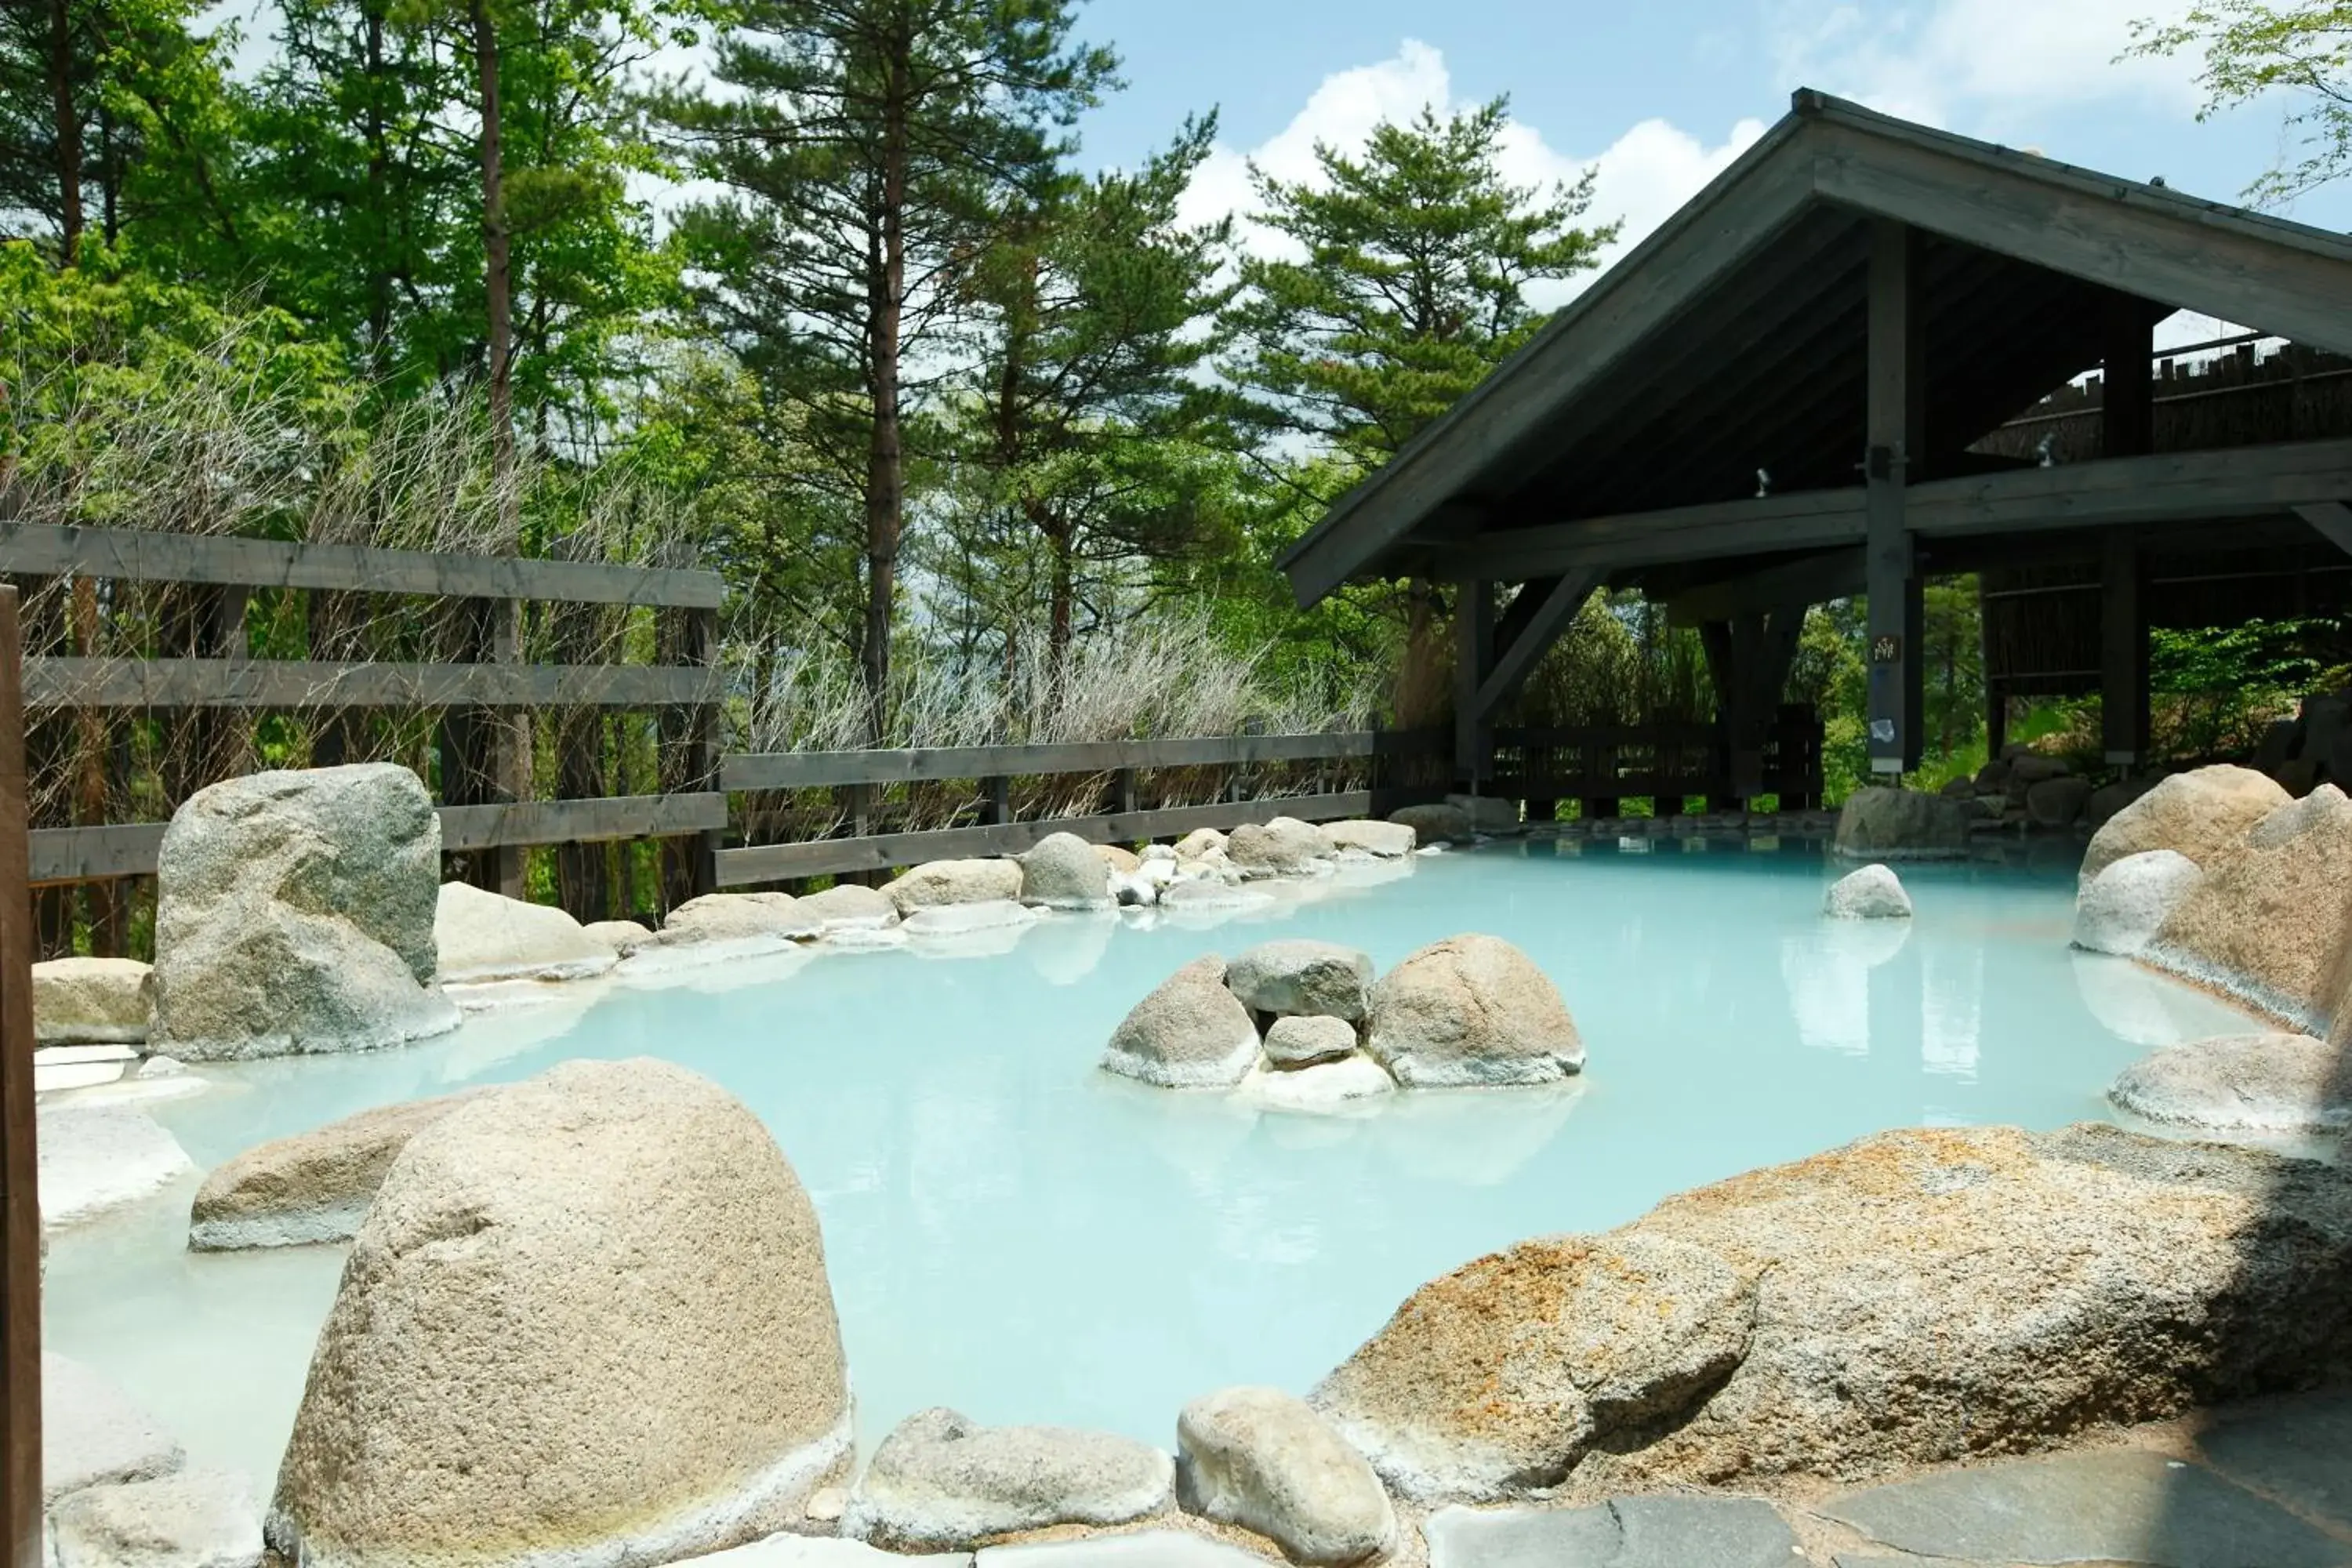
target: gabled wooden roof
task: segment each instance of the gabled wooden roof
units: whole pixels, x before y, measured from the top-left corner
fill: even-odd
[[[2352,238],[1898,121],[1809,89],[1798,91],[1790,113],[1707,187],[1554,317],[1526,347],[1347,497],[1278,561],[1305,605],[1349,579],[1448,574],[1448,547],[1470,536],[1752,498],[1764,469],[1774,495],[1856,485],[1864,416],[1866,263],[1874,220],[1897,219],[1922,235],[1928,439],[1910,475],[1915,481],[1965,476],[1986,463],[1966,449],[2005,419],[2101,360],[2106,322],[2120,295],[2154,321],[2184,307],[2316,347],[2352,353]]]

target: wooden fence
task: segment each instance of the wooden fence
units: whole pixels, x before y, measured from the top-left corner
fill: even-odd
[[[1738,805],[1724,730],[1713,722],[1677,722],[1639,726],[1497,730],[1495,738],[1495,777],[1484,786],[1492,794],[1528,801],[1530,816],[1548,817],[1559,801],[1577,801],[1585,817],[1616,817],[1627,797],[1648,797],[1657,816],[1681,816],[1687,799],[1700,796],[1727,810]],[[1784,812],[1820,806],[1823,789],[1822,724],[1811,706],[1782,706],[1765,732],[1759,794],[1774,795]]]
[[[728,817],[717,782],[722,679],[713,662],[722,580],[709,571],[0,522],[0,571],[40,607],[28,616],[23,680],[37,799],[28,852],[43,951],[64,951],[78,921],[99,952],[124,952],[139,879],[152,873],[164,826],[160,819],[201,785],[268,763],[314,765],[374,756],[408,763],[436,793],[450,872],[520,895],[530,847],[556,846],[559,897],[589,919],[642,902],[625,875],[605,876],[602,847],[625,840],[659,839],[653,901],[660,908],[709,887],[710,856]],[[315,657],[349,642],[354,622],[388,627],[384,642],[447,656],[423,659]],[[638,731],[636,781],[611,767],[604,715]],[[541,740],[551,742],[553,799],[533,798]],[[605,614],[604,646],[576,635],[585,606]],[[526,658],[525,617],[541,642],[558,658]],[[651,663],[599,656],[632,647],[651,650]],[[653,785],[631,794],[598,786],[613,779]],[[136,734],[173,737],[138,754]]]

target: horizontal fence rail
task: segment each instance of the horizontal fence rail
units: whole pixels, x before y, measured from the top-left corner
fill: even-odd
[[[1433,737],[1350,731],[1322,734],[1203,737],[1162,740],[821,752],[730,754],[721,759],[722,786],[730,791],[807,788],[1075,773],[1368,758],[1388,748],[1398,752],[1425,751],[1437,743]]]
[[[256,588],[281,587],[489,599],[551,601],[713,609],[721,604],[725,585],[717,573],[694,569],[643,567],[599,563],[427,552],[363,546],[291,542],[226,536],[185,535],[0,521],[0,570],[17,574],[200,584]]]
[[[25,660],[26,701],[28,708],[60,707],[115,709],[233,708],[649,707],[708,703],[720,696],[720,674],[709,667],[663,666],[343,662],[244,658],[94,658],[68,656]]]
[[[438,806],[444,852],[520,846],[605,842],[721,831],[728,826],[727,797],[715,792],[704,794]],[[155,873],[166,823],[143,823],[103,826],[37,829],[30,832],[31,879],[37,886]]]

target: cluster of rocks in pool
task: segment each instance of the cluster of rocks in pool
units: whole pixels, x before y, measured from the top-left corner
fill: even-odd
[[[1557,1082],[1581,1071],[1585,1053],[1573,1019],[1556,988],[1527,954],[1499,938],[1467,932],[1421,948],[1378,979],[1370,954],[1339,944],[1307,939],[1274,940],[1228,960],[1210,954],[1185,964],[1141,1000],[1116,1029],[1099,1062],[1104,1070],[1167,1089],[1230,1090],[1277,1109],[1320,1110],[1406,1088],[1519,1086]]]
[[[1251,1386],[1213,1392],[1176,1412],[1174,1453],[1108,1433],[978,1423],[942,1408],[904,1419],[856,1470],[846,1368],[815,1215],[782,1151],[740,1101],[682,1068],[643,1060],[574,1063],[444,1106],[401,1140],[359,1225],[265,1515],[268,1543],[287,1560],[325,1564],[664,1563],[757,1540],[836,1536],[897,1552],[966,1552],[1042,1536],[1236,1542],[1305,1564],[1417,1559],[1427,1509],[1457,1503],[1570,1506],[1620,1493],[1871,1479],[1947,1461],[2036,1450],[2214,1402],[2342,1381],[2352,1370],[2352,1173],[2247,1148],[2175,1142],[2113,1128],[1902,1130],[1675,1196],[1612,1232],[1535,1239],[1472,1262],[1412,1293],[1386,1326],[1305,1395]],[[239,1566],[259,1560],[251,1489],[229,1478],[191,1478],[175,1491],[135,1490],[179,1465],[171,1443],[67,1373],[53,1384],[51,1479],[86,1500],[52,1510],[58,1568],[141,1561],[104,1542],[234,1524],[233,1548],[162,1559]],[[59,1471],[100,1429],[140,1435],[123,1461]]]
[[[2325,1134],[2352,1123],[2352,904],[2343,890],[2352,879],[2352,801],[2330,783],[2297,798],[2273,778],[2252,769],[2219,764],[2167,777],[2112,817],[2091,839],[2080,869],[2073,941],[2077,948],[2135,961],[2210,987],[2275,1019],[2283,1027],[2166,1047],[2124,1072],[2109,1091],[2116,1106],[2149,1120],[2218,1132]]]

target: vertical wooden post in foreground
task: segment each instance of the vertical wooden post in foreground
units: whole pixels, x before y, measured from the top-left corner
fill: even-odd
[[[40,1221],[37,1204],[33,1071],[34,1028],[29,976],[33,945],[28,875],[28,827],[17,595],[14,587],[0,586],[0,1546],[6,1568],[34,1568],[41,1560]]]
[[[1874,228],[1867,290],[1867,399],[1865,437],[1867,646],[1867,749],[1873,774],[1892,775],[1916,768],[1921,761],[1922,599],[1904,506],[1909,467],[1925,457],[1926,389],[1918,237],[1906,225],[1881,219]]]

